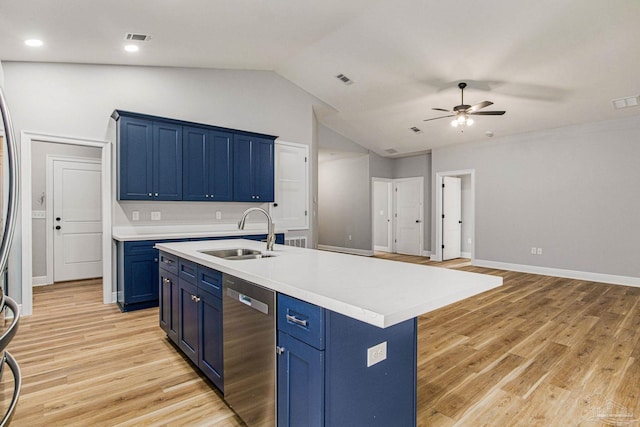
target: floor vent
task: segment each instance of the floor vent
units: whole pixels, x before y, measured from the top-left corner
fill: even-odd
[[[352,80],[343,74],[339,74],[335,76],[335,77],[341,81],[346,85],[350,85],[354,83],[353,80]]]
[[[150,38],[150,36],[145,34],[131,33],[127,33],[125,36],[125,40],[132,41],[148,41]]]
[[[290,246],[304,248],[308,247],[307,246],[307,239],[304,235],[299,237],[291,237],[285,238],[285,245]]]

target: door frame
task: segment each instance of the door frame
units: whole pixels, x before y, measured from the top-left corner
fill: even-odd
[[[375,213],[374,187],[376,182],[387,183],[387,208],[389,215],[389,220],[387,224],[387,237],[388,245],[386,249],[392,253],[394,248],[394,224],[395,222],[393,216],[394,214],[393,179],[381,178],[373,177],[371,186],[372,190],[371,204],[372,220],[372,241],[374,250],[385,251],[384,247],[376,246],[375,243],[375,221],[376,211]]]
[[[420,185],[420,202],[419,235],[419,256],[423,256],[424,250],[424,177],[418,176],[413,177],[393,179],[393,185],[395,186],[398,182],[419,181]],[[397,253],[397,225],[398,227],[397,218],[397,191],[393,191],[393,214],[392,218],[393,224],[393,253]]]
[[[476,242],[475,233],[475,169],[467,169],[465,170],[445,171],[436,173],[434,182],[435,186],[435,190],[433,194],[435,209],[434,229],[435,241],[435,250],[432,251],[431,260],[436,261],[442,261],[442,228],[443,224],[442,217],[442,212],[443,208],[442,203],[442,186],[444,177],[456,177],[469,176],[471,188],[471,207],[469,205],[471,221],[471,234],[472,238],[471,249],[471,262],[475,261],[475,246]],[[462,209],[466,209],[463,204]]]
[[[113,275],[112,270],[112,245],[111,241],[112,209],[111,196],[112,192],[111,173],[112,164],[111,153],[111,145],[109,141],[50,135],[40,133],[21,131],[20,166],[21,244],[20,252],[21,256],[21,266],[22,314],[27,315],[32,314],[33,307],[32,278],[32,237],[31,204],[32,198],[31,161],[32,143],[36,141],[63,144],[96,147],[101,149],[101,167],[102,215],[103,221],[102,225],[103,277],[103,304],[111,303],[113,299],[112,288]]]
[[[53,183],[54,165],[55,161],[60,161],[80,163],[101,164],[101,161],[94,158],[54,155],[46,155],[46,193],[48,201],[45,209],[46,213],[45,225],[46,229],[46,285],[54,284],[54,249],[53,216],[53,209],[54,187]]]

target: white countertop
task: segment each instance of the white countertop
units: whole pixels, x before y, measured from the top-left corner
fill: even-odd
[[[198,251],[215,249],[244,248],[265,250],[265,243],[241,239],[233,240],[167,243],[155,245],[158,249],[237,277],[379,327],[387,327],[502,285],[501,277],[466,272],[373,258],[279,245],[275,245],[273,257],[249,260],[227,260],[203,254]]]
[[[267,227],[266,223],[247,223],[244,230],[239,230],[236,223],[230,224],[192,225],[132,226],[118,226],[112,228],[112,238],[119,241],[132,241],[151,240],[174,239],[202,238],[207,237],[228,237],[262,234],[267,234]],[[275,233],[285,233],[287,230],[276,227]]]

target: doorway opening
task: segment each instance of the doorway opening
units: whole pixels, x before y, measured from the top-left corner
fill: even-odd
[[[436,173],[434,198],[435,210],[435,249],[430,257],[434,261],[441,261],[458,257],[469,258],[473,262],[475,255],[475,169],[441,172]],[[455,247],[450,251],[451,247],[445,248],[448,238],[458,239],[451,245]],[[454,188],[454,192],[449,192],[445,183],[449,184],[449,189]],[[455,189],[458,182],[459,190]],[[458,224],[458,231],[454,228]],[[449,214],[448,219],[445,213]]]
[[[103,303],[113,303],[112,277],[111,206],[111,196],[112,192],[111,177],[111,145],[108,141],[104,141],[55,136],[26,132],[22,132],[21,139],[20,165],[21,221],[21,258],[18,262],[21,266],[22,312],[26,315],[32,314],[33,301],[32,292],[32,287],[34,283],[33,272],[33,244],[32,219],[33,211],[32,202],[38,200],[41,194],[34,194],[32,190],[32,177],[34,172],[31,163],[34,145],[44,143],[55,144],[59,146],[86,147],[98,148],[99,152],[96,159],[100,166],[100,213],[102,218],[100,243],[102,256],[101,271],[103,286]]]
[[[423,256],[424,226],[423,222],[424,214],[424,181],[423,177],[408,178],[394,179],[372,178],[373,195],[372,200],[372,221],[374,249],[387,252]]]

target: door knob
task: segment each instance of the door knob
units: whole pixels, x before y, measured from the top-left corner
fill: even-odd
[[[61,228],[60,224],[59,226],[58,224],[55,228],[56,230],[60,230]]]
[[[56,217],[56,221],[61,221],[61,218],[60,217]]]
[[[418,223],[421,223],[421,220],[417,220],[414,222]]]

